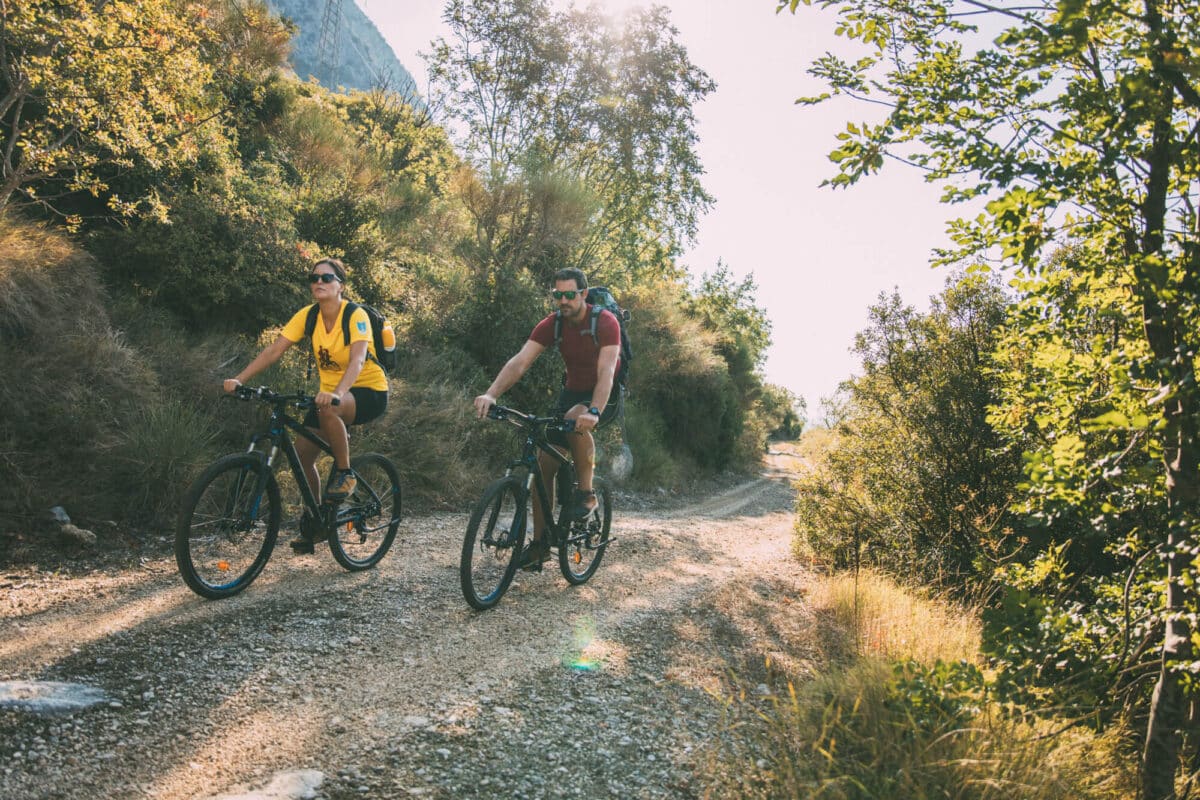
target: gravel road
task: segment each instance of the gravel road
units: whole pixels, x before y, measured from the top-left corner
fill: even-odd
[[[671,510],[614,509],[614,542],[596,576],[585,586],[571,588],[554,569],[519,576],[499,606],[483,614],[469,609],[458,590],[457,564],[466,513],[435,514],[405,520],[395,548],[375,570],[353,574],[342,571],[325,550],[297,558],[282,543],[261,577],[245,593],[226,601],[202,601],[183,586],[170,559],[149,559],[139,567],[70,576],[14,568],[0,577],[0,681],[69,681],[103,689],[111,699],[83,711],[52,717],[0,708],[0,799],[249,797],[382,798],[703,797],[718,738],[738,734],[726,721],[723,694],[733,673],[765,693],[756,676],[768,658],[797,675],[817,667],[804,597],[809,575],[789,556],[792,500],[786,457],[775,457],[764,476]]]

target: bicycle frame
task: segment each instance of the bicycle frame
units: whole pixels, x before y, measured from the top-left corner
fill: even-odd
[[[534,494],[542,512],[544,520],[557,545],[566,539],[567,526],[562,525],[563,520],[555,520],[553,512],[553,497],[543,478],[537,455],[539,450],[548,454],[557,462],[555,472],[562,466],[571,462],[569,458],[561,453],[545,439],[545,420],[521,416],[517,422],[507,416],[505,420],[524,429],[524,440],[521,457],[507,463],[506,475],[511,475],[515,469],[524,468],[526,472],[524,489],[527,495]],[[514,526],[519,529],[525,525],[525,508],[523,507]]]
[[[330,445],[303,425],[284,412],[282,404],[273,404],[267,432],[253,435],[247,452],[254,452],[261,441],[270,441],[272,446],[266,457],[266,463],[269,469],[268,475],[274,469],[276,456],[282,451],[294,476],[305,507],[310,511],[315,518],[320,516],[321,504],[312,492],[294,443],[287,433],[289,428],[318,446],[319,449],[327,454],[332,455],[332,450]],[[256,487],[256,494],[261,495],[266,485]]]

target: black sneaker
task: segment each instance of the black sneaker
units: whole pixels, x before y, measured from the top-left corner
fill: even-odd
[[[526,545],[522,551],[518,568],[525,571],[541,571],[543,563],[549,560],[549,548],[542,540],[533,540]]]
[[[328,533],[320,523],[305,510],[299,521],[300,536],[289,543],[295,554],[313,554],[315,543],[328,540]]]
[[[313,554],[315,549],[313,540],[302,536],[300,536],[289,543],[291,548],[296,555]]]
[[[587,490],[575,489],[574,504],[572,507],[570,516],[574,520],[581,520],[585,519],[591,515],[598,505],[596,495],[594,490]],[[590,500],[597,501],[590,506],[586,503]]]

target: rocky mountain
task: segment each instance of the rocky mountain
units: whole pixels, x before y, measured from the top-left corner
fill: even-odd
[[[301,80],[313,75],[326,87],[335,88],[339,86],[364,90],[382,85],[404,96],[419,100],[415,83],[410,73],[401,63],[374,24],[353,0],[334,0],[341,3],[341,18],[337,65],[332,77],[321,63],[320,42],[326,3],[309,0],[267,0],[269,6],[277,13],[297,24],[298,30],[292,43],[291,64]]]

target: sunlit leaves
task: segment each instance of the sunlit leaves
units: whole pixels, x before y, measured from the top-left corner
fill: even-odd
[[[212,114],[212,67],[202,59],[202,49],[212,32],[204,23],[200,4],[171,0],[114,0],[110,2],[26,0],[0,6],[2,46],[0,57],[0,208],[36,181],[41,184],[37,194],[26,194],[24,199],[50,204],[63,192],[101,195],[111,174],[142,161],[154,169],[195,153],[184,144],[195,125]],[[149,197],[110,201],[109,208],[121,216],[162,214],[162,204]]]
[[[543,0],[489,0],[471,3],[456,0],[446,7],[452,35],[436,43],[430,65],[434,102],[457,123],[458,144],[482,177],[480,199],[491,198],[492,208],[475,202],[484,264],[510,270],[530,268],[541,276],[549,265],[604,263],[619,273],[661,273],[670,270],[670,260],[695,233],[698,217],[711,200],[701,185],[693,105],[714,88],[710,79],[690,61],[663,7],[628,13],[617,29],[596,9],[555,11]],[[536,183],[575,186],[566,196],[590,195],[591,203],[569,203],[580,211],[556,231],[533,194]]]

